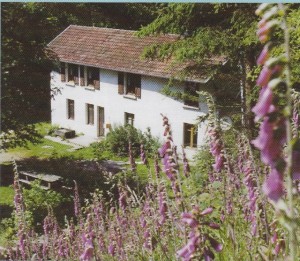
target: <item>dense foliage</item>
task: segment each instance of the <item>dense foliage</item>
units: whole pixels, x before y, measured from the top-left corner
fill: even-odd
[[[121,157],[128,157],[129,154],[128,143],[130,141],[132,145],[132,151],[134,157],[138,157],[140,153],[140,146],[143,144],[147,153],[153,155],[157,149],[159,145],[158,138],[153,137],[151,134],[150,129],[143,133],[143,132],[130,125],[124,126],[117,126],[112,129],[108,134],[105,140],[102,141],[93,145],[95,154],[96,157],[100,159],[109,159],[114,154]]]
[[[199,154],[194,167],[190,166],[184,149],[179,149],[173,141],[171,123],[167,117],[162,115],[163,127],[163,142],[151,161],[145,146],[139,146],[141,161],[147,170],[147,185],[141,187],[138,177],[140,169],[136,166],[134,155],[134,138],[139,137],[139,133],[135,129],[127,130],[128,126],[118,129],[111,138],[111,142],[123,144],[124,155],[129,155],[130,170],[117,175],[110,173],[104,174],[108,190],[96,190],[89,198],[85,196],[85,205],[81,201],[80,184],[74,183],[74,215],[61,226],[51,210],[43,221],[43,231],[39,234],[27,214],[26,199],[20,186],[18,172],[15,172],[14,189],[15,221],[18,226],[15,236],[16,241],[10,241],[5,252],[12,260],[26,260],[30,259],[45,260],[160,260],[288,260],[297,261],[299,256],[300,170],[299,108],[300,96],[293,88],[293,66],[295,48],[290,48],[289,27],[290,15],[293,11],[289,12],[283,4],[261,4],[256,12],[261,18],[258,24],[257,37],[264,46],[257,60],[257,64],[262,67],[256,83],[260,88],[257,104],[252,108],[256,122],[260,125],[258,137],[252,141],[242,132],[233,128],[226,133],[221,129],[216,106],[211,93],[206,95],[209,112],[206,118],[207,124],[207,144]],[[192,10],[185,9],[180,11],[187,16]],[[123,152],[116,149],[115,154]]]
[[[156,4],[125,4],[103,3],[99,4],[89,3],[1,3],[1,88],[1,137],[4,141],[0,144],[2,149],[26,145],[27,141],[37,141],[39,137],[33,126],[29,126],[28,123],[33,123],[50,119],[50,101],[52,95],[50,91],[50,71],[56,66],[54,56],[46,50],[46,46],[54,37],[71,24],[132,29],[136,29],[150,22],[155,14]]]

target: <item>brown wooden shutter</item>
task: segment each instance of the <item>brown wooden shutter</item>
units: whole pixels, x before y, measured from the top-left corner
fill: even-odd
[[[135,94],[137,98],[141,98],[141,86],[137,86],[139,87],[135,87]]]
[[[79,80],[80,78],[80,85],[83,86],[84,86],[84,77],[80,77]]]
[[[62,61],[60,70],[61,74],[61,82],[65,82],[66,81],[65,70],[65,63],[63,62]]]
[[[75,85],[79,85],[79,80],[78,76],[74,76],[74,81]]]
[[[118,74],[118,94],[124,94],[124,73],[120,72]]]
[[[141,98],[141,75],[135,75],[134,81],[135,87],[135,95],[137,98]]]
[[[100,90],[100,81],[98,80],[94,80],[94,85],[95,89]]]

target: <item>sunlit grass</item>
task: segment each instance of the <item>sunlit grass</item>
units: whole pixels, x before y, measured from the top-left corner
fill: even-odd
[[[0,189],[0,205],[6,205],[13,206],[14,191],[12,187],[5,187],[1,186]]]

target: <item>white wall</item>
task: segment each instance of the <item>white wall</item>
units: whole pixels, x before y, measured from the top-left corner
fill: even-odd
[[[52,115],[52,124],[57,124],[63,127],[73,129],[78,133],[83,133],[88,136],[97,137],[97,106],[104,107],[105,119],[105,124],[109,123],[113,125],[124,125],[124,112],[132,113],[135,115],[134,126],[144,132],[149,126],[153,135],[162,138],[163,130],[161,113],[165,115],[169,118],[173,132],[174,143],[180,147],[183,143],[183,122],[187,123],[194,124],[198,116],[208,112],[206,104],[200,104],[200,110],[190,109],[185,108],[182,102],[175,100],[160,93],[160,91],[166,83],[166,79],[144,76],[142,76],[141,83],[141,99],[130,99],[118,94],[118,73],[114,71],[100,69],[100,90],[88,90],[81,86],[70,86],[60,81],[60,73],[52,72],[51,86],[60,88],[61,93],[55,96],[51,103]],[[94,104],[94,117],[95,121],[94,125],[87,125],[86,120],[86,103]],[[74,120],[67,119],[67,99],[71,99],[75,101],[75,116]],[[203,144],[205,127],[203,124],[198,129],[198,146]],[[105,129],[106,134],[109,130]],[[182,88],[178,85],[177,88]]]

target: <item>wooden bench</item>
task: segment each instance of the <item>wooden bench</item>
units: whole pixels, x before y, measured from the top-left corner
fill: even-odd
[[[52,186],[56,184],[62,179],[60,176],[47,174],[39,174],[35,172],[31,171],[19,171],[19,181],[22,183],[26,184],[31,185],[32,182],[36,180],[40,180],[41,182],[40,187],[46,190],[48,190],[54,187]],[[45,183],[46,185],[43,184]]]

